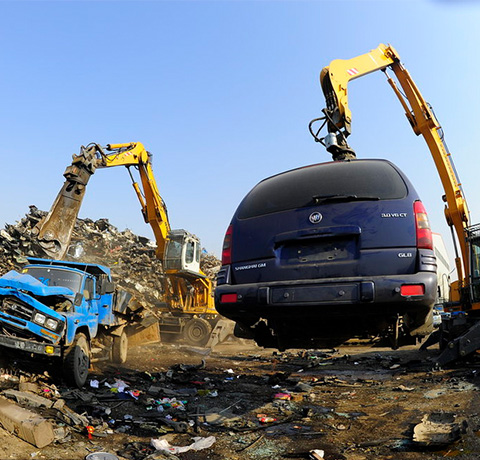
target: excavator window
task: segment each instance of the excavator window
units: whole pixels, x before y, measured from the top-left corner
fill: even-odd
[[[186,248],[185,259],[185,263],[188,264],[192,263],[194,261],[195,253],[195,242],[191,241],[190,240],[187,244]]]
[[[181,261],[182,255],[182,242],[172,239],[170,239],[167,244],[165,260],[165,269],[170,270],[181,269],[182,265]]]
[[[472,286],[473,301],[476,302],[480,301],[480,237],[471,241],[472,272],[472,278],[471,282]]]
[[[470,244],[471,270],[471,279],[470,281],[472,298],[473,302],[480,302],[480,226],[476,225],[467,229],[467,239]]]

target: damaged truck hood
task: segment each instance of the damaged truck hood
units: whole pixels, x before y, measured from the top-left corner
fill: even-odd
[[[72,290],[66,287],[58,286],[47,286],[32,276],[27,274],[21,274],[13,270],[0,277],[0,288],[6,289],[10,288],[29,292],[37,296],[74,296],[75,294]]]

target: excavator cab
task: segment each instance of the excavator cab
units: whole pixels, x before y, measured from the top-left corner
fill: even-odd
[[[201,275],[200,266],[200,259],[201,249],[199,239],[195,236],[184,230],[173,230],[168,235],[164,259],[164,265],[167,273],[178,272],[182,272],[192,274]]]
[[[466,232],[467,234],[467,240],[469,244],[471,250],[470,254],[471,260],[471,278],[470,282],[471,292],[471,298],[473,303],[480,302],[480,225],[476,225],[468,228]]]

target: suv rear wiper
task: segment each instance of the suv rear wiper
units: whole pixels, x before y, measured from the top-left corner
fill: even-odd
[[[328,201],[375,201],[380,200],[380,197],[372,196],[362,196],[351,194],[352,195],[333,194],[331,195],[317,195],[311,196],[315,204],[316,204]]]

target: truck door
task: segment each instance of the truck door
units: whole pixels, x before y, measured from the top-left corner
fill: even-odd
[[[90,332],[91,337],[95,337],[97,333],[98,323],[98,300],[99,296],[96,292],[95,283],[95,278],[86,277],[85,279],[83,291],[86,310],[86,319]]]

